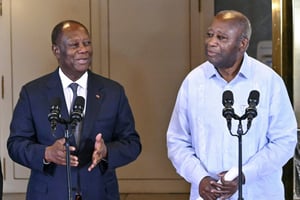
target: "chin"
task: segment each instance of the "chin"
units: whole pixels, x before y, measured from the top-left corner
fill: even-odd
[[[210,63],[216,67],[218,66],[218,63],[216,62],[212,59],[211,60],[208,56],[208,59],[207,59]]]
[[[75,69],[79,72],[84,72],[88,70],[90,66],[91,65],[79,65],[75,66]]]

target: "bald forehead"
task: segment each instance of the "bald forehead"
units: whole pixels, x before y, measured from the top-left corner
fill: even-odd
[[[68,21],[63,21],[56,25],[53,30],[51,36],[52,44],[57,44],[57,43],[63,34],[69,31],[73,31],[80,30],[84,31],[89,37],[89,33],[87,29],[84,25],[79,22],[71,20],[66,20]]]
[[[234,11],[225,11],[223,12],[219,12],[215,17],[215,19],[231,22],[236,23],[241,23],[239,22],[243,21],[248,19],[243,15],[241,13]]]
[[[234,26],[243,32],[243,36],[247,37],[249,40],[251,36],[251,25],[249,19],[243,14],[237,11],[233,10],[223,10],[225,11],[221,11],[215,16],[214,20],[218,20],[223,22],[227,22],[231,25]]]
[[[62,28],[62,32],[67,31],[80,29],[84,30],[88,35],[88,32],[86,28],[80,24],[72,22],[68,22],[68,23],[63,24]]]

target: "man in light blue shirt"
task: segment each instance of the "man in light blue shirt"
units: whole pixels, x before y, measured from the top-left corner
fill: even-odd
[[[238,138],[231,135],[228,129],[227,122],[222,113],[224,106],[222,102],[222,96],[225,90],[232,91],[234,100],[232,108],[237,116],[242,116],[248,106],[248,99],[250,91],[257,90],[260,94],[257,108],[257,116],[253,119],[250,129],[242,138],[243,146],[242,162],[243,198],[247,200],[284,200],[284,187],[281,180],[283,165],[293,156],[297,139],[297,126],[295,117],[285,85],[281,77],[269,67],[247,55],[246,51],[248,47],[251,34],[251,26],[247,17],[236,11],[229,10],[219,12],[213,20],[211,25],[208,29],[205,47],[208,61],[193,70],[185,79],[180,88],[167,132],[167,139],[168,155],[177,172],[191,184],[190,200],[201,199],[205,200],[226,199],[238,199],[238,177],[231,181],[224,181],[224,173],[233,167],[238,167]],[[232,119],[232,133],[236,135],[239,120]],[[241,120],[244,133],[247,129],[247,119]]]

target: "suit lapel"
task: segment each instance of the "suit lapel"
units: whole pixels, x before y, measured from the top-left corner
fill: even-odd
[[[57,70],[53,72],[47,81],[47,96],[49,104],[49,109],[51,105],[50,104],[54,98],[58,97],[61,101],[61,106],[60,104],[61,112],[61,118],[67,120],[69,119],[69,115],[66,104],[62,86],[58,71],[58,67]],[[57,125],[56,136],[59,138],[64,137],[65,129],[65,125],[63,124],[59,124]]]
[[[84,118],[84,121],[82,135],[82,139],[84,139],[88,138],[91,133],[91,130],[94,124],[96,118],[99,112],[100,106],[102,102],[103,94],[103,92],[101,92],[101,86],[100,82],[95,80],[95,74],[89,71],[88,80],[87,97],[86,110]]]

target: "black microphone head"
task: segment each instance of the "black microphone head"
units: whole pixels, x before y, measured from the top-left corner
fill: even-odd
[[[60,115],[60,110],[61,102],[60,98],[56,97],[55,98],[51,100],[50,107],[50,113],[48,115],[48,121],[49,121],[51,126],[51,130],[54,131],[56,130],[56,125],[58,121],[59,121],[61,116]]]
[[[60,114],[61,101],[59,97],[55,97],[55,98],[51,100],[50,107],[50,112],[48,116],[48,120],[50,121],[54,118],[59,116]]]
[[[77,110],[78,109],[83,110],[84,108],[85,103],[85,99],[81,96],[77,96],[74,102],[73,109],[73,110]]]
[[[50,103],[50,105],[51,107],[56,106],[60,107],[61,105],[61,101],[59,97],[56,97],[52,99]]]
[[[256,90],[252,90],[249,95],[248,102],[249,105],[257,106],[259,102],[259,92]]]
[[[227,90],[223,92],[222,101],[224,107],[222,112],[224,117],[226,118],[228,130],[231,132],[231,121],[234,116],[235,116],[234,111],[234,109],[232,107],[234,102],[233,97],[233,93],[229,90]]]
[[[222,102],[225,107],[230,106],[232,106],[234,102],[233,95],[233,93],[229,90],[225,90],[227,91],[224,91],[222,99]]]
[[[77,96],[74,102],[73,108],[71,114],[71,124],[74,125],[75,125],[82,120],[83,116],[83,112],[85,103],[85,99],[81,96]]]
[[[257,115],[257,111],[256,106],[258,105],[259,101],[259,92],[255,90],[252,90],[249,95],[248,102],[249,106],[250,107],[246,108],[246,112],[245,116],[247,117],[248,121],[247,126],[247,130],[249,130],[250,129],[253,118],[255,118]]]

